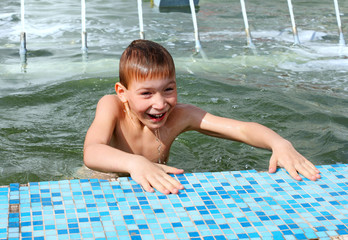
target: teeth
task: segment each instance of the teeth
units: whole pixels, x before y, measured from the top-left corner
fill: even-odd
[[[157,118],[161,118],[164,114],[150,114],[152,117]]]

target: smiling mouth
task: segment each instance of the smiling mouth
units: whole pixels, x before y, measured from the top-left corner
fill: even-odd
[[[166,114],[167,113],[163,113],[161,114],[148,114],[149,117],[153,120],[157,121],[161,121],[164,117]]]

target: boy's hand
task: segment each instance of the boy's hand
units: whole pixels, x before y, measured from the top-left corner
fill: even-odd
[[[184,189],[184,186],[174,178],[168,175],[168,173],[177,174],[181,174],[185,171],[183,169],[179,169],[161,164],[154,163],[145,158],[139,158],[133,160],[132,165],[130,169],[130,174],[133,180],[140,184],[146,191],[150,192],[154,192],[154,188],[164,194],[171,194],[169,193],[177,194],[180,190]]]
[[[269,166],[269,172],[273,174],[276,170],[277,166],[284,167],[293,178],[297,180],[302,180],[298,173],[302,174],[305,177],[309,179],[314,181],[321,178],[319,170],[309,161],[299,153],[295,149],[289,141],[284,141],[279,143],[276,147],[272,149],[273,151],[270,161]]]

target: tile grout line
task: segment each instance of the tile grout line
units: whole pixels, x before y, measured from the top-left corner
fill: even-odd
[[[188,191],[184,191],[182,195],[165,196],[140,192],[134,181],[129,178],[115,180],[124,194],[120,197],[126,199],[124,204],[118,205],[118,197],[113,188],[114,184],[109,180],[107,184],[99,180],[95,181],[86,180],[91,188],[98,213],[104,212],[110,199],[108,195],[113,194],[121,216],[130,215],[134,216],[134,226],[138,229],[137,233],[128,229],[129,234],[134,233],[136,238],[141,237],[141,230],[140,225],[146,224],[149,228],[144,234],[154,234],[150,224],[144,210],[141,207],[139,196],[147,200],[151,211],[159,208],[164,211],[164,215],[154,212],[156,219],[163,218],[172,230],[171,235],[180,236],[174,226],[170,226],[174,217],[181,220],[181,208],[186,209],[186,215],[190,220],[190,230],[195,229],[195,233],[201,237],[214,235],[215,230],[211,229],[208,223],[204,224],[205,228],[201,228],[201,223],[196,223],[197,219],[214,221],[218,231],[227,236],[233,232],[233,236],[258,233],[260,238],[267,236],[275,231],[285,237],[296,237],[296,234],[305,235],[306,231],[299,233],[299,230],[310,230],[318,236],[317,239],[348,240],[348,211],[347,207],[348,183],[346,179],[344,170],[348,169],[348,165],[333,165],[327,167],[323,166],[323,182],[315,184],[311,182],[290,182],[284,171],[280,171],[275,175],[270,175],[257,172],[243,171],[234,171],[211,173],[190,173],[175,177],[186,182]],[[22,221],[21,214],[21,204],[27,205],[27,199],[29,203],[30,213],[32,211],[30,183],[21,185],[17,183],[2,187],[7,190],[1,192],[3,208],[2,212],[9,214],[4,216],[3,232],[6,227],[7,218],[7,233],[1,232],[3,236],[7,234],[7,239],[22,239],[22,229],[27,236],[29,232],[21,228]],[[80,237],[84,237],[79,222],[79,215],[76,209],[80,208],[81,201],[87,204],[86,198],[74,194],[84,190],[84,185],[81,180],[71,181],[60,181],[58,187],[60,193],[68,191],[61,195],[64,210],[74,208]],[[286,219],[291,220],[299,219],[298,227],[290,228],[292,235],[287,235],[283,232],[284,228],[275,229],[268,224],[290,226]],[[108,208],[110,217],[105,217],[106,223],[104,227],[104,215],[99,215],[100,223],[106,238],[108,233],[108,221],[112,221],[114,227],[117,227],[112,216],[112,210]],[[56,192],[50,181],[49,184],[39,184],[35,190],[39,192],[42,212],[45,206],[41,189],[49,189],[50,193]],[[224,214],[225,207],[238,210],[233,216],[234,221],[230,223]],[[225,224],[240,225],[237,232],[233,229],[229,230],[223,229]],[[251,226],[245,226],[238,220],[243,215]],[[254,223],[265,222],[264,229],[260,231]],[[263,221],[259,216],[258,212],[264,212],[269,219]],[[203,207],[211,213],[205,215],[196,207]],[[160,226],[161,235],[165,236],[167,227]],[[70,217],[70,211],[65,220],[68,226]],[[188,234],[192,233],[186,226],[182,226]],[[98,188],[93,190],[93,183],[98,182]],[[69,204],[65,206],[64,196],[68,196],[67,200]],[[21,194],[22,190],[28,192],[28,197]],[[196,212],[191,212],[185,207],[194,208]],[[320,226],[325,226],[327,230],[318,230]],[[43,229],[43,236],[51,236]],[[274,214],[279,215],[280,220],[273,218]],[[67,228],[68,233],[60,236],[69,236],[69,226]],[[231,201],[225,198],[225,194],[231,197]],[[215,218],[217,214],[222,215],[220,219]],[[159,205],[151,205],[152,200]],[[54,206],[52,194],[50,201]],[[90,233],[94,235],[96,232],[92,229]],[[262,200],[260,205],[256,198]],[[265,209],[263,202],[268,204]],[[32,234],[38,230],[32,229]],[[102,196],[103,202],[98,200]],[[236,205],[235,207],[227,205],[229,204]],[[328,219],[318,220],[323,217]],[[34,235],[29,236],[34,240]],[[27,213],[25,209],[22,215]],[[322,234],[328,234],[325,238]],[[317,226],[316,222],[322,223]],[[174,210],[179,206],[178,211]],[[131,208],[136,206],[141,208]],[[334,231],[337,235],[332,235]],[[278,214],[277,209],[281,210]]]

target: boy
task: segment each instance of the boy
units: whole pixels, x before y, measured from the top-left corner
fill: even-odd
[[[253,146],[272,150],[273,153],[270,160],[269,172],[275,173],[277,166],[284,167],[294,179],[301,180],[298,172],[312,180],[316,180],[320,178],[319,172],[314,165],[297,152],[290,143],[271,130],[256,123],[233,120],[212,115],[193,105],[177,103],[177,93],[174,62],[167,50],[158,44],[147,40],[135,40],[128,47],[121,56],[119,68],[120,81],[115,84],[116,95],[108,95],[101,98],[97,106],[95,118],[86,135],[84,146],[84,163],[88,168],[104,172],[126,172],[147,191],[152,192],[156,189],[164,194],[177,193],[184,187],[167,173],[182,174],[184,170],[164,165],[168,161],[170,146],[178,135],[186,131],[194,130],[212,136],[243,142]]]

